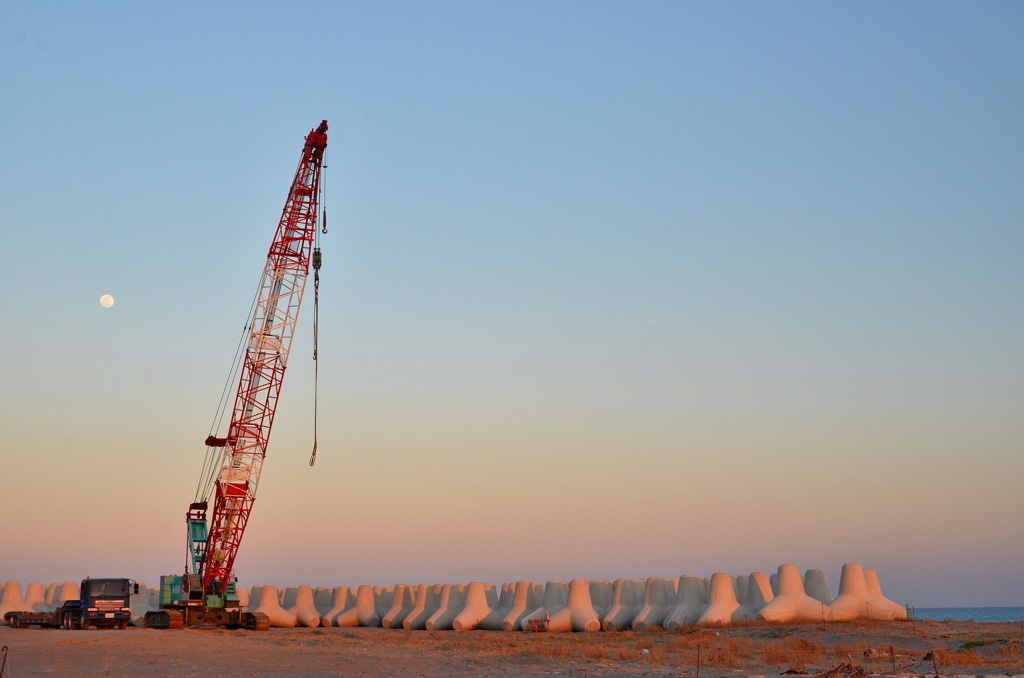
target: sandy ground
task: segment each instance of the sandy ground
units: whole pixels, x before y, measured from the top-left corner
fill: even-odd
[[[264,632],[194,629],[163,631],[131,628],[124,631],[69,631],[0,627],[0,644],[8,648],[2,678],[43,675],[164,676],[487,676],[696,676],[700,653],[700,677],[775,676],[788,672],[812,675],[849,663],[875,675],[905,675],[954,676],[1024,675],[1024,624],[908,621],[781,625],[757,624],[700,630],[575,634],[540,634],[493,632],[413,631],[374,629],[274,629]]]

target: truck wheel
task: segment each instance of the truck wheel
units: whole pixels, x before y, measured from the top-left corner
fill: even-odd
[[[11,628],[15,629],[19,628],[19,620],[17,616],[14,616],[10,618],[10,622]]]

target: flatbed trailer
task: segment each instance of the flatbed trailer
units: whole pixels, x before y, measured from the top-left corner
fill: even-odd
[[[23,628],[33,626],[38,626],[44,628],[68,628],[65,624],[65,616],[63,612],[44,613],[40,612],[24,611],[11,611],[4,614],[4,620],[10,624],[12,628]]]
[[[70,605],[66,603],[53,612],[19,611],[12,611],[5,613],[4,618],[13,628],[26,628],[36,626],[43,628],[77,629],[82,630],[90,627],[120,629],[126,628],[130,620],[130,610],[114,610],[95,613],[83,612],[80,605]],[[68,601],[76,603],[80,601]]]

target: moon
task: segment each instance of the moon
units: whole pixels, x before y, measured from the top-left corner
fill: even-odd
[[[105,294],[100,297],[99,302],[102,307],[107,308],[111,308],[114,304],[114,299],[110,294]]]

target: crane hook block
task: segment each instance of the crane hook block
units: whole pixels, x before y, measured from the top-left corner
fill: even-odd
[[[322,262],[322,257],[321,252],[319,248],[315,248],[313,252],[312,261],[312,265],[315,270],[320,270]]]

